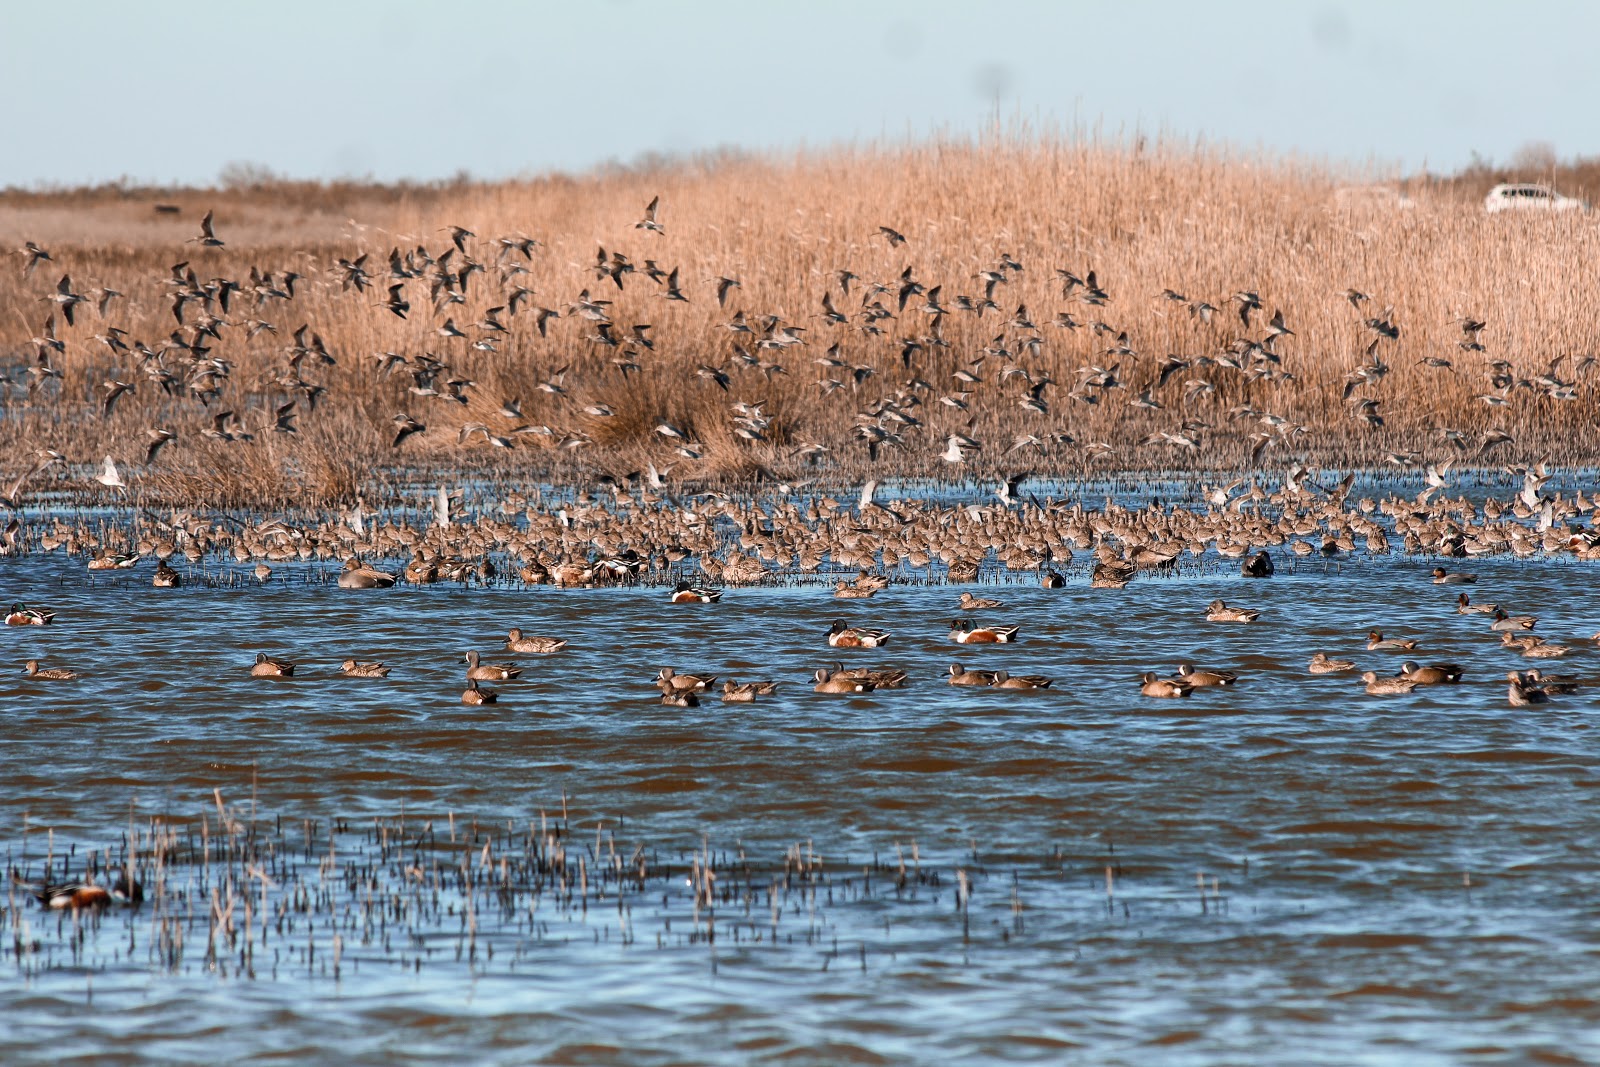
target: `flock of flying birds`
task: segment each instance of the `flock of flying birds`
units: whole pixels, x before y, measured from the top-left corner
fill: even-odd
[[[836,268],[811,313],[797,320],[727,308],[742,282],[720,274],[698,292],[679,267],[599,246],[580,290],[565,300],[539,295],[530,285],[541,241],[518,233],[483,241],[463,226],[450,227],[443,248],[391,248],[383,266],[369,252],[297,271],[250,266],[246,277],[202,276],[203,261],[227,247],[208,211],[191,243],[199,253],[158,279],[174,328],[153,340],[116,321],[130,300],[104,280],[85,286],[65,272],[41,300],[49,305],[22,383],[30,405],[72,405],[70,392],[53,392],[68,345],[84,346],[92,376],[110,366],[98,390],[98,415],[107,421],[133,398],[160,421],[135,432],[138,462],[149,467],[164,450],[192,435],[220,443],[245,443],[272,434],[291,435],[331,397],[345,408],[376,396],[393,403],[391,447],[399,449],[434,425],[431,445],[512,449],[525,444],[571,453],[612,441],[600,429],[624,407],[632,377],[649,369],[673,375],[676,395],[720,395],[720,419],[662,417],[636,441],[662,454],[647,465],[653,484],[675,464],[703,459],[710,438],[763,449],[764,457],[899,473],[889,456],[924,465],[1040,461],[1074,445],[1081,460],[1127,461],[1139,445],[1197,454],[1227,440],[1255,467],[1269,448],[1293,449],[1319,428],[1272,399],[1281,387],[1307,388],[1285,353],[1297,333],[1280,308],[1270,311],[1257,290],[1241,290],[1216,303],[1167,288],[1155,299],[1213,330],[1216,350],[1196,355],[1142,353],[1130,329],[1109,323],[1113,294],[1093,269],[1053,268],[1063,306],[1047,318],[1003,298],[1032,268],[1002,251],[962,294],[921,276],[914,264],[878,281]],[[1483,391],[1473,397],[1493,415],[1524,395],[1553,402],[1575,401],[1595,358],[1558,355],[1541,374],[1525,374],[1485,350],[1482,318],[1463,317],[1457,351],[1406,361],[1442,375],[1459,376],[1461,354],[1482,357]],[[355,373],[302,310],[308,290],[347,317],[345,302],[360,302],[407,321],[428,314],[432,339],[419,350],[368,352],[368,374]],[[1367,293],[1343,291],[1368,338],[1362,360],[1335,386],[1345,418],[1372,431],[1386,426],[1384,382],[1395,364],[1401,330],[1389,308],[1370,313]],[[716,300],[721,339],[656,335],[653,324],[616,319],[642,278],[666,304]],[[525,418],[522,397],[490,397],[473,377],[489,358],[530,369],[536,350],[550,371],[532,371],[548,422]],[[817,407],[854,406],[849,421],[810,420],[805,410],[778,410],[774,382],[793,379],[816,366]],[[1515,439],[1503,426],[1469,430],[1433,425],[1438,444],[1456,457],[1476,459]],[[283,331],[291,335],[263,379],[239,380],[240,346]],[[2,502],[16,507],[27,482],[64,455],[35,448]],[[1103,440],[1080,440],[1067,428],[1073,417],[1119,409]],[[1421,465],[1423,454],[1374,437],[1373,464]],[[18,252],[25,280],[56,262],[49,249],[29,240]],[[118,493],[128,490],[127,474],[107,455],[94,480]],[[666,234],[657,196],[634,227],[651,241]],[[909,246],[901,231],[882,225],[875,234],[891,253]],[[1080,365],[1069,371],[1053,337],[1069,336]],[[964,340],[987,321],[995,332],[985,345]],[[963,317],[964,338],[945,337],[952,317]],[[866,360],[846,353],[858,344],[871,350]]]

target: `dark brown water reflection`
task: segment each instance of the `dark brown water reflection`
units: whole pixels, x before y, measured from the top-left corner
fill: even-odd
[[[175,968],[157,958],[153,903],[84,926],[13,900],[5,909],[0,1062],[96,1059],[157,1063],[259,1062],[852,1063],[1003,1060],[1192,1063],[1585,1062],[1600,1057],[1600,999],[1596,999],[1596,690],[1540,708],[1508,708],[1503,672],[1524,667],[1412,560],[1302,569],[1262,583],[1212,575],[1137,582],[1124,592],[998,587],[1024,639],[1014,647],[957,650],[944,639],[955,591],[897,586],[869,601],[835,602],[824,589],[730,589],[721,605],[668,607],[660,590],[418,590],[345,594],[282,566],[269,586],[152,591],[145,576],[90,584],[73,562],[35,557],[5,564],[6,594],[56,608],[56,626],[1,631],[0,840],[8,864],[37,869],[46,849],[117,847],[129,823],[166,815],[191,844],[222,798],[290,841],[316,819],[312,850],[278,857],[264,915],[318,878],[330,827],[345,862],[371,864],[367,888],[323,875],[328,895],[254,952],[254,978],[205,959],[207,880],[198,865],[169,872],[172,914],[198,916]],[[596,883],[587,909],[553,891],[474,914],[476,952],[460,958],[468,892],[434,884],[429,907],[388,918],[388,943],[347,925],[369,887],[407,901],[406,864],[476,862],[470,820],[517,831],[491,844],[504,857],[542,819],[588,856],[646,856],[651,874],[642,887]],[[1551,641],[1600,630],[1592,566],[1476,561],[1481,596],[1536,614]],[[1422,639],[1418,660],[1466,664],[1467,682],[1402,698],[1367,698],[1350,676],[1309,677],[1304,662],[1318,649],[1391,672],[1403,657],[1363,650],[1372,626]],[[854,699],[812,694],[809,671],[833,660],[822,633],[836,616],[894,631],[890,647],[843,658],[911,671],[911,688]],[[462,652],[497,650],[509,626],[571,638],[567,653],[530,658],[494,708],[461,706]],[[662,666],[783,683],[770,702],[682,709],[657,706],[650,680]],[[1241,672],[1238,688],[1165,703],[1137,695],[1141,671],[1171,672],[1180,659]],[[393,827],[403,810],[413,839],[425,819],[440,839],[452,811],[463,842],[443,861],[414,852],[375,859],[375,818]],[[1055,688],[1034,694],[950,688],[942,676],[951,661],[1054,676]],[[727,897],[698,913],[687,878],[708,846]],[[1204,604],[1218,596],[1264,609],[1254,626],[1204,624]],[[76,684],[30,683],[20,665],[32,655],[85,672]],[[335,671],[348,655],[394,665],[389,681],[343,680]],[[248,677],[257,650],[300,662],[291,682]],[[1593,643],[1557,663],[1563,673],[1600,674]],[[819,861],[798,884],[783,859],[795,845]],[[328,970],[333,935],[345,943],[340,977]],[[923,878],[896,886],[900,859]]]

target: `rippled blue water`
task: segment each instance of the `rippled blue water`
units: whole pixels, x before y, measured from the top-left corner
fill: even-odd
[[[1594,688],[1538,708],[1508,708],[1504,672],[1532,665],[1489,638],[1486,618],[1455,613],[1455,588],[1430,585],[1427,561],[1386,559],[1244,581],[1230,563],[1113,591],[1004,585],[977,590],[1007,601],[992,617],[1023,627],[1017,646],[957,649],[945,636],[959,589],[897,586],[868,601],[834,601],[823,588],[731,589],[717,606],[666,606],[661,590],[414,589],[345,594],[287,565],[267,584],[152,591],[147,575],[89,582],[77,561],[35,555],[4,564],[4,595],[54,607],[55,626],[0,630],[0,846],[9,864],[36,871],[46,850],[115,848],[129,825],[164,816],[192,838],[221,798],[293,840],[301,820],[348,820],[334,844],[347,858],[364,855],[374,818],[456,823],[465,843],[469,826],[561,824],[573,844],[652,856],[650,889],[571,908],[542,902],[536,920],[484,917],[480,956],[457,961],[461,917],[444,912],[409,923],[438,946],[422,967],[348,930],[339,978],[326,970],[344,897],[255,953],[254,977],[205,963],[202,920],[176,968],[153,957],[155,903],[88,923],[75,955],[72,921],[16,897],[5,907],[7,943],[25,926],[37,951],[6,950],[0,972],[0,1060],[15,1064],[103,1057],[147,1063],[322,1062],[806,1063],[1089,1059],[1110,1063],[1583,1063],[1600,1057],[1595,889],[1600,871]],[[1540,614],[1539,631],[1576,649],[1546,668],[1595,677],[1600,610],[1592,565],[1479,560],[1473,597]],[[1304,663],[1318,649],[1391,673],[1405,656],[1364,651],[1371,627],[1422,640],[1416,660],[1466,665],[1466,682],[1393,698],[1367,697],[1352,675],[1308,676]],[[781,683],[778,697],[751,705],[658,706],[651,680],[664,666]],[[836,660],[910,670],[911,688],[854,699],[813,694],[809,672]],[[1167,702],[1139,696],[1138,675],[1186,660],[1240,672],[1238,687]],[[489,709],[460,704],[463,651],[527,667]],[[1054,677],[1048,692],[954,689],[942,677],[954,662]],[[723,881],[749,892],[715,907],[713,942],[686,881],[695,852],[710,847]],[[788,889],[775,927],[766,890],[795,844],[821,857],[811,889]],[[834,617],[894,632],[886,650],[831,652],[822,637]],[[550,658],[495,655],[509,626],[570,638],[570,650]],[[1255,625],[1206,624],[1203,608],[1214,596],[1263,609]],[[84,672],[76,683],[29,682],[20,664],[31,655]],[[393,664],[388,681],[348,681],[334,672],[347,655]],[[251,679],[256,651],[299,661],[293,681]],[[201,870],[173,870],[168,890],[204,914]],[[924,878],[894,887],[900,859]],[[299,875],[315,879],[321,836]]]

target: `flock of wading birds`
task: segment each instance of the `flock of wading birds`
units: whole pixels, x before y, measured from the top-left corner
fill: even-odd
[[[337,587],[365,591],[438,581],[489,582],[500,575],[494,558],[509,559],[523,583],[570,587],[657,582],[671,585],[671,604],[716,604],[724,586],[758,584],[786,570],[817,571],[826,560],[861,572],[834,585],[834,599],[868,600],[909,572],[970,584],[991,555],[1009,572],[1033,573],[1044,588],[1064,588],[1082,550],[1090,588],[1123,588],[1143,574],[1175,574],[1183,555],[1238,560],[1243,578],[1270,579],[1279,567],[1273,554],[1335,566],[1350,558],[1388,554],[1395,537],[1404,553],[1445,561],[1502,554],[1600,560],[1600,498],[1544,492],[1552,476],[1542,462],[1518,472],[1524,483],[1515,497],[1474,502],[1440,496],[1442,473],[1417,496],[1349,499],[1355,476],[1327,486],[1304,468],[1291,469],[1278,490],[1267,493],[1256,480],[1203,489],[1207,506],[1086,509],[1082,504],[1018,499],[1016,482],[1000,484],[994,504],[946,504],[912,498],[879,503],[876,483],[867,483],[854,507],[830,497],[737,500],[713,493],[681,502],[612,484],[610,500],[582,492],[566,504],[513,496],[471,522],[451,520],[451,498],[440,488],[431,519],[373,521],[359,504],[351,513],[297,528],[275,518],[252,526],[185,514],[153,520],[142,537],[120,527],[90,527],[60,519],[42,530],[24,530],[14,518],[0,552],[62,551],[88,558],[89,570],[126,570],[153,556],[155,588],[175,588],[184,582],[171,556],[201,565],[209,552],[254,567],[258,582],[273,580],[272,561],[344,560]],[[1480,618],[1502,647],[1531,660],[1560,659],[1576,648],[1534,634],[1537,618],[1473,600],[1462,588],[1477,581],[1471,573],[1434,566],[1432,582],[1458,588],[1457,612]],[[959,645],[1011,644],[1019,627],[979,621],[975,616],[1003,609],[1003,602],[963,591],[947,635]],[[1361,674],[1367,693],[1384,696],[1462,680],[1461,665],[1405,661],[1397,675]],[[845,669],[842,663],[814,672],[818,693],[859,694],[906,685],[905,670]],[[1145,673],[1139,690],[1149,697],[1187,697],[1194,689],[1234,685],[1236,673],[1182,664],[1174,678]],[[1511,704],[1535,704],[1591,683],[1532,670],[1507,672]],[[716,675],[665,669],[656,677],[662,703],[687,707],[715,688]],[[948,683],[1013,690],[1048,689],[1050,677],[971,669],[953,662]],[[498,696],[478,683],[516,679],[523,667],[485,662],[469,651],[464,704],[492,704]],[[888,632],[838,620],[825,635],[834,650],[885,647]],[[551,655],[567,648],[567,639],[510,630],[504,648],[518,655]],[[724,702],[751,701],[776,691],[776,683],[726,680],[720,689]],[[1261,612],[1215,600],[1203,617],[1217,624],[1255,624]],[[295,664],[259,653],[250,674],[264,678],[293,678]],[[1421,643],[1373,629],[1368,651],[1410,653]],[[17,602],[5,618],[8,625],[47,625],[53,614]],[[1357,664],[1318,652],[1307,667],[1314,674],[1354,672]],[[349,659],[340,671],[353,678],[384,678],[389,666]],[[75,671],[27,662],[28,676],[43,681],[72,681]],[[363,560],[411,556],[398,575]]]
[[[190,259],[129,285],[130,297],[105,280],[65,274],[37,299],[50,305],[25,382],[29,404],[72,405],[59,362],[72,345],[99,384],[92,403],[76,405],[110,421],[119,406],[145,405],[122,462],[153,466],[162,450],[195,436],[238,449],[259,438],[299,433],[298,422],[330,400],[339,409],[394,402],[392,447],[411,439],[493,449],[535,445],[562,455],[612,440],[634,376],[646,369],[667,375],[668,396],[718,396],[717,415],[669,417],[625,440],[662,452],[649,466],[655,482],[679,465],[692,472],[711,439],[765,449],[762,459],[855,465],[889,455],[962,464],[979,454],[996,463],[1046,459],[1074,446],[1084,463],[1154,447],[1181,456],[1226,442],[1259,463],[1268,448],[1290,448],[1309,432],[1303,412],[1337,411],[1358,427],[1375,463],[1420,468],[1424,454],[1405,445],[1428,437],[1456,457],[1481,456],[1516,441],[1505,425],[1476,429],[1442,425],[1430,415],[1397,436],[1385,427],[1401,330],[1390,307],[1370,314],[1368,293],[1342,290],[1370,344],[1348,372],[1324,384],[1320,373],[1297,374],[1285,349],[1296,330],[1252,288],[1210,301],[1167,288],[1152,299],[1189,317],[1200,354],[1140,352],[1139,324],[1113,320],[1110,285],[1092,270],[1057,267],[1048,283],[1068,306],[1036,318],[1021,297],[1046,298],[1020,260],[1005,251],[967,280],[970,293],[952,293],[912,265],[874,281],[841,266],[809,315],[733,311],[713,338],[652,335],[653,324],[613,318],[651,305],[624,288],[649,278],[661,308],[704,298],[678,268],[599,246],[590,265],[572,264],[588,284],[565,298],[535,293],[531,265],[542,242],[519,233],[485,239],[454,225],[443,247],[391,248],[384,263],[364,252],[321,264],[304,255],[291,270],[251,265],[247,277],[203,276]],[[1534,418],[1541,407],[1580,400],[1596,357],[1560,355],[1530,370],[1487,352],[1484,319],[1464,314],[1454,346],[1404,360],[1411,372],[1476,383],[1461,394],[1490,418]],[[339,308],[340,321],[391,315],[413,324],[420,351],[369,353],[367,377],[329,370],[348,360],[304,317],[306,291]],[[547,424],[524,417],[522,396],[492,396],[468,373],[466,358],[506,351],[522,369],[546,356],[545,344],[563,352],[532,372]],[[771,395],[775,380],[802,373],[806,363],[817,367],[816,396],[856,407],[851,420],[817,419]],[[1110,422],[1111,440],[1076,441],[1065,425],[1064,408],[1087,413],[1126,406],[1130,417]],[[260,375],[242,359],[260,335],[277,336],[284,314],[302,322]],[[200,266],[226,245],[208,211],[191,243]],[[26,482],[62,455],[41,447],[4,499],[15,505]],[[131,485],[115,457],[105,456],[93,479],[119,493]],[[54,259],[49,249],[31,240],[18,250],[26,277]],[[653,241],[667,233],[657,196],[634,227]],[[742,282],[725,273],[706,280],[722,313]],[[987,344],[946,338],[946,320],[964,323],[992,337]],[[871,236],[897,251],[910,243],[896,228],[881,225]],[[151,310],[170,301],[171,333],[152,339],[137,334],[166,328]],[[976,438],[980,418],[1010,441]],[[85,323],[91,308],[105,324],[97,334]],[[1173,320],[1163,312],[1158,329],[1165,337]],[[1325,387],[1341,393],[1336,404],[1319,394]],[[581,358],[582,381],[566,378]]]

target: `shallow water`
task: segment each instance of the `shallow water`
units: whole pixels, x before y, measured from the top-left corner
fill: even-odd
[[[191,850],[217,829],[217,797],[275,847],[271,884],[249,879],[257,915],[289,914],[244,966],[237,944],[207,959],[209,891],[225,887],[222,871],[174,859],[159,900],[80,924],[16,898],[2,907],[0,1061],[295,1062],[822,1063],[995,1060],[1199,1063],[1579,1063],[1600,1058],[1596,907],[1600,818],[1588,808],[1599,780],[1593,690],[1539,708],[1508,708],[1503,673],[1533,665],[1489,638],[1486,618],[1455,613],[1456,588],[1428,583],[1429,561],[1387,559],[1245,581],[1232,563],[1116,591],[1000,585],[974,590],[1007,601],[992,618],[1023,626],[1017,646],[959,649],[944,638],[958,589],[896,586],[868,601],[836,601],[820,588],[730,589],[718,605],[667,606],[660,589],[413,589],[346,594],[283,565],[265,587],[149,589],[148,563],[128,579],[88,581],[78,561],[36,556],[4,563],[5,594],[57,609],[55,626],[0,629],[0,851],[35,877],[47,851],[119,848],[127,828],[166,819]],[[1539,632],[1577,647],[1550,671],[1600,675],[1594,567],[1567,561],[1472,560],[1474,597],[1541,615]],[[594,872],[592,885],[514,894],[503,910],[436,873],[535,853],[551,831]],[[1319,649],[1392,674],[1406,656],[1363,649],[1368,628],[1422,639],[1416,660],[1465,664],[1466,682],[1405,697],[1368,698],[1352,675],[1308,676],[1304,662]],[[778,696],[752,705],[658,706],[651,680],[664,667],[782,683]],[[810,671],[836,660],[909,669],[911,687],[853,699],[812,693]],[[1239,686],[1169,702],[1139,696],[1140,672],[1171,673],[1180,659],[1240,672]],[[488,709],[459,703],[465,649],[527,667]],[[946,686],[944,668],[955,662],[1054,677],[1050,691],[1018,693]],[[836,616],[895,633],[886,650],[832,652],[822,636]],[[550,658],[496,654],[508,627],[569,637],[571,648]],[[18,666],[31,655],[85,672],[76,683],[31,683]],[[1212,597],[1263,609],[1253,626],[1204,623]],[[399,902],[382,937],[359,929],[373,888]],[[687,879],[709,848],[719,895],[699,909]],[[391,663],[388,681],[347,680],[335,674],[345,656]],[[299,662],[294,680],[251,679],[257,650]],[[600,876],[613,851],[649,865],[638,886]],[[161,923],[188,924],[182,954],[160,952]],[[288,906],[304,886],[324,892],[307,910]],[[408,844],[380,853],[380,826]]]

